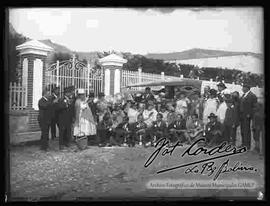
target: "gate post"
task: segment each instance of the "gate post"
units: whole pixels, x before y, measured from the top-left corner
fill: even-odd
[[[127,60],[115,54],[111,54],[103,58],[99,59],[99,61],[101,65],[104,70],[104,75],[103,79],[104,83],[104,93],[106,96],[109,95],[113,95],[121,92],[121,86],[122,68],[123,64],[127,62]]]
[[[26,77],[26,81],[27,89],[26,87],[27,95],[27,108],[29,109],[33,109],[38,110],[38,102],[39,100],[42,96],[42,92],[45,86],[45,65],[48,53],[54,50],[50,47],[36,40],[32,40],[17,46],[16,48],[20,53],[21,58],[24,64],[22,69],[23,73],[27,71]]]

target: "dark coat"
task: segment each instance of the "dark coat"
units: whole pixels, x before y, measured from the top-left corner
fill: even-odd
[[[224,123],[222,124],[229,126],[236,125],[234,126],[238,125],[238,120],[239,116],[238,118],[239,114],[237,112],[237,108],[234,106],[230,107],[227,107],[227,109],[225,115]]]
[[[90,109],[91,109],[92,114],[95,120],[96,122],[98,118],[97,112],[98,114],[97,105],[97,104],[93,102],[89,102],[88,104]]]
[[[132,126],[131,126],[133,131],[136,132],[141,129],[147,129],[147,124],[144,122],[138,123],[140,122],[135,122],[137,123],[132,124]]]
[[[255,94],[250,91],[248,95],[245,97],[242,96],[241,98],[240,107],[240,114],[241,118],[247,118],[247,115],[249,115],[251,119],[253,117],[254,113],[255,104],[257,103],[257,98]]]
[[[210,123],[212,122],[207,123],[206,128],[206,135],[209,134],[213,135],[212,134],[212,132],[217,131],[222,131],[222,124],[221,123],[217,121],[215,124]]]
[[[67,102],[67,98],[66,97],[62,97],[57,104],[58,121],[60,126],[71,126],[75,118],[75,99],[72,99],[70,103]]]
[[[48,124],[52,123],[51,122],[52,116],[52,99],[50,98],[46,100],[43,96],[39,101],[38,103],[39,111],[38,120],[41,125]]]
[[[53,103],[53,102],[57,97],[56,98],[53,94],[51,97],[52,101],[52,118],[56,120],[57,122],[58,118],[57,103]]]
[[[143,102],[147,102],[146,103],[150,100],[155,101],[155,96],[154,98],[153,94],[149,93],[151,94],[144,93],[141,97],[141,101]]]
[[[177,130],[185,130],[186,128],[186,122],[184,119],[179,122],[177,120],[172,123],[168,126],[168,129],[173,129],[173,128]]]
[[[154,132],[158,132],[156,131],[161,132],[167,132],[167,126],[166,122],[162,120],[159,126],[157,121],[155,121],[152,123],[152,127],[151,127]]]

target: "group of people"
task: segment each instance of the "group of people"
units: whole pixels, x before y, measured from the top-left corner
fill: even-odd
[[[52,138],[56,137],[55,127],[57,126],[59,130],[59,146],[60,150],[70,146],[73,137],[88,136],[89,145],[108,146],[116,145],[133,147],[137,144],[147,147],[152,146],[161,138],[166,137],[173,144],[179,141],[183,143],[191,144],[195,139],[205,137],[205,146],[211,146],[226,141],[232,144],[236,144],[236,132],[239,125],[241,129],[242,143],[250,150],[251,138],[251,131],[253,135],[256,145],[255,149],[259,151],[259,137],[262,132],[264,136],[263,104],[257,101],[257,97],[250,90],[249,85],[243,84],[243,95],[241,98],[238,92],[230,92],[222,82],[219,82],[217,90],[205,87],[202,95],[196,91],[190,94],[184,92],[180,92],[170,99],[166,99],[165,97],[157,98],[148,86],[142,95],[133,95],[131,99],[113,103],[106,100],[104,93],[99,93],[97,99],[92,91],[87,96],[84,89],[78,89],[75,95],[75,87],[69,87],[64,89],[64,95],[60,99],[59,88],[54,88],[51,93],[45,89],[43,96],[39,101],[39,120],[42,133],[41,142],[41,149],[48,150],[49,131],[51,127]]]

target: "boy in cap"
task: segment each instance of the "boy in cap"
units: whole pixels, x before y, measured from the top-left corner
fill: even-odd
[[[210,121],[206,124],[205,135],[206,140],[206,144],[209,146],[212,146],[217,144],[221,142],[222,141],[221,136],[222,138],[222,127],[221,123],[217,121],[217,116],[213,113],[211,113],[208,117]]]

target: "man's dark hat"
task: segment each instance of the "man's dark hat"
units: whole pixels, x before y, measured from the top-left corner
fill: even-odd
[[[216,117],[218,116],[213,113],[209,113],[211,114],[207,117],[209,118],[213,117],[216,118],[218,118]]]
[[[151,90],[151,88],[150,87],[146,87],[145,90]]]
[[[57,86],[53,88],[52,91],[53,92],[58,91],[56,90],[60,90],[60,88],[61,87]]]
[[[220,82],[216,85],[219,87],[221,87],[226,88],[225,84],[222,82]]]
[[[94,92],[90,92],[89,95],[89,97],[95,97],[95,96]]]
[[[74,91],[75,89],[75,87],[74,86],[71,86],[64,88],[64,93],[68,93]]]
[[[209,95],[216,95],[217,93],[218,92],[214,89],[210,89],[209,93],[211,94]]]

